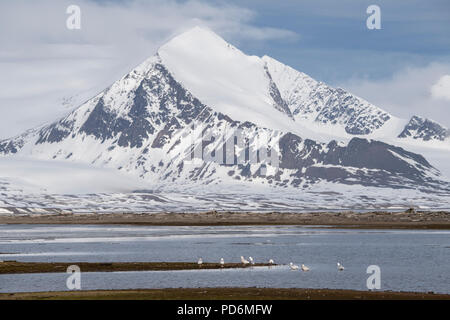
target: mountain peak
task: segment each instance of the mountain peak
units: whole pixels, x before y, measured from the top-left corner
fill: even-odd
[[[177,36],[161,47],[158,52],[162,62],[170,72],[183,86],[203,103],[211,107],[216,111],[226,115],[235,120],[249,121],[266,128],[273,128],[278,130],[287,129],[294,132],[299,132],[299,126],[285,113],[274,107],[276,103],[273,97],[277,91],[271,80],[265,67],[265,63],[260,57],[247,55],[227,42],[212,31],[201,27],[196,27]]]
[[[174,37],[161,47],[157,52],[163,51],[167,49],[175,49],[186,50],[191,47],[196,48],[209,48],[232,47],[231,45],[213,31],[211,29],[204,27],[196,26]]]
[[[419,139],[425,141],[435,140],[442,141],[446,140],[450,135],[450,130],[441,125],[437,122],[432,120],[414,115],[410,120],[398,137],[401,138],[407,138],[411,137],[416,140]]]
[[[177,36],[175,37],[192,36],[212,36],[218,38],[222,38],[219,36],[213,31],[209,28],[204,26],[199,26],[197,25],[181,33]]]

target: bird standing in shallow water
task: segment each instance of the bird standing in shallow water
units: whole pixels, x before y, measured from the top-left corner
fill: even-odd
[[[224,258],[221,258],[220,260],[220,264],[223,269],[224,266]]]
[[[199,257],[198,262],[199,267],[201,267],[203,263],[203,261],[201,257],[200,259]]]
[[[294,271],[294,270],[298,270],[299,269],[298,265],[294,265],[291,261],[289,264],[290,269]]]
[[[339,271],[343,271],[345,269],[343,265],[342,264],[338,262],[337,265],[337,267]]]
[[[241,263],[245,265],[249,264],[249,261],[247,260],[242,256],[240,257],[241,259]]]
[[[273,259],[269,259],[269,262],[267,262],[271,265],[275,264]]]
[[[251,257],[248,258],[248,259],[251,264],[254,265],[255,263],[254,264],[254,259]]]

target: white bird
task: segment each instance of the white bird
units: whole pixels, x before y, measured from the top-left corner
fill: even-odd
[[[247,260],[242,256],[239,258],[241,259],[241,263],[245,265],[249,264],[249,261]]]
[[[307,272],[305,271],[309,271],[311,269],[309,268],[303,264],[301,266],[301,270]]]
[[[273,265],[274,264],[275,264],[273,259],[269,259],[269,264]]]
[[[222,267],[224,266],[224,258],[221,258],[220,261],[221,268]]]
[[[251,264],[254,265],[255,263],[254,264],[254,259],[251,257],[248,258],[248,259]]]
[[[339,271],[343,271],[345,269],[343,265],[342,264],[338,262],[337,265],[337,267]]]
[[[298,265],[294,265],[291,261],[289,264],[290,269],[293,270],[298,270],[299,269]]]
[[[201,257],[200,259],[199,257],[198,262],[199,267],[201,267],[203,263],[203,261]]]

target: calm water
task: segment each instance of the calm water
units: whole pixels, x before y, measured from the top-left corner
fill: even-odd
[[[0,225],[0,260],[77,262],[82,261],[102,262],[135,261],[196,261],[199,257],[208,262],[217,262],[222,257],[228,262],[238,262],[240,256],[252,256],[256,262],[266,262],[270,257],[283,266],[237,270],[207,270],[146,272],[82,273],[81,279],[82,289],[102,289],[239,286],[246,287],[268,287],[331,288],[366,290],[366,266],[377,265],[381,267],[381,289],[399,291],[431,291],[450,294],[450,231],[396,230],[350,230],[319,227],[277,226],[195,227],[98,226],[55,225]],[[0,292],[68,290],[65,286],[68,275],[64,273],[55,274],[28,274],[0,275]],[[305,264],[311,268],[309,273],[290,271],[286,264],[292,261],[297,264]],[[338,272],[336,268],[337,260],[345,266],[344,272]]]

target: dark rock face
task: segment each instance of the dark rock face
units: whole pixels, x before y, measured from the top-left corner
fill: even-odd
[[[308,139],[304,140],[298,136],[291,133],[287,133],[281,138],[279,143],[281,159],[280,162],[280,168],[292,169],[296,169],[300,170],[314,164],[316,159],[318,161],[321,154],[322,149],[323,149],[322,145]],[[302,147],[301,143],[304,141],[304,145]]]
[[[17,146],[15,142],[12,140],[8,140],[4,141],[0,141],[0,153],[5,154],[12,154],[17,153],[21,146]]]
[[[269,93],[272,98],[274,102],[274,107],[278,110],[286,114],[291,118],[293,118],[292,114],[286,102],[283,100],[279,90],[272,78],[272,77],[266,65],[265,68],[266,74],[269,79]]]
[[[151,75],[143,80],[135,91],[131,106],[126,118],[119,118],[104,105],[103,99],[101,99],[79,131],[103,140],[119,137],[117,143],[122,147],[141,148],[146,140],[156,132],[157,128],[166,123],[162,130],[157,133],[157,139],[152,143],[154,148],[162,146],[163,138],[170,139],[170,134],[176,129],[181,129],[180,121],[184,123],[188,123],[199,115],[206,107],[188,92],[177,82],[173,78],[164,66],[160,64],[156,64]]]
[[[326,147],[311,140],[303,140],[298,136],[288,133],[281,138],[280,143],[281,160],[280,169],[293,169],[298,170],[295,175],[313,182],[321,179],[346,184],[360,184],[370,186],[386,186],[398,188],[407,187],[406,185],[431,186],[436,181],[429,177],[428,173],[435,169],[420,155],[409,152],[401,148],[377,141],[369,141],[365,139],[353,138],[347,146],[340,146],[334,141],[330,142]],[[405,185],[401,185],[402,180]]]
[[[411,137],[415,139],[420,139],[425,141],[434,140],[438,140],[442,141],[450,136],[450,131],[439,124],[430,120],[422,118],[417,116],[413,116],[409,122],[405,127],[398,137],[403,138]]]
[[[374,169],[383,170],[394,173],[394,172],[408,174],[413,174],[409,166],[403,159],[411,160],[419,168],[423,170],[427,168],[431,168],[431,165],[420,155],[409,152],[401,148],[397,147],[378,141],[369,141],[365,139],[353,138],[346,147],[336,147],[328,152],[323,161],[327,164],[331,164],[355,167],[360,168]]]
[[[86,121],[81,127],[79,131],[87,134],[92,135],[96,138],[102,140],[103,143],[105,140],[113,138],[117,132],[116,129],[126,128],[126,120],[122,119],[116,119],[114,114],[105,109],[103,99],[100,99]]]
[[[117,117],[117,115],[106,107],[102,98],[98,102],[86,121],[81,127],[79,131],[95,137],[103,142],[108,139],[112,139],[120,134],[118,141],[118,145],[124,147],[142,147],[142,142],[150,136],[148,135],[154,133],[154,129],[147,119],[149,115],[146,109],[147,104],[141,84],[137,90],[129,113],[127,118]]]
[[[144,140],[148,139],[149,135],[153,134],[155,129],[154,128],[147,119],[150,116],[147,110],[149,103],[146,98],[146,91],[144,88],[145,82],[143,81],[135,92],[135,96],[130,110],[128,114],[129,119],[123,129],[119,127],[117,131],[122,133],[121,134],[117,144],[122,147],[142,147]]]
[[[171,138],[173,133],[177,130],[182,129],[182,127],[176,118],[174,118],[176,117],[172,118],[170,122],[165,125],[163,129],[159,131],[151,146],[153,148],[162,148],[165,144],[169,142]]]
[[[39,133],[39,137],[36,144],[41,144],[46,142],[53,143],[60,142],[66,138],[70,135],[73,129],[73,121],[69,121],[66,119],[64,119],[59,122],[55,123],[44,129]]]
[[[360,135],[369,134],[381,127],[392,117],[389,114],[379,109],[373,108],[368,111],[366,102],[340,88],[333,88],[326,86],[318,85],[309,97],[310,105],[306,106],[298,106],[294,112],[294,115],[304,113],[319,112],[313,121],[325,124],[339,124],[344,125],[346,133],[354,135]]]

